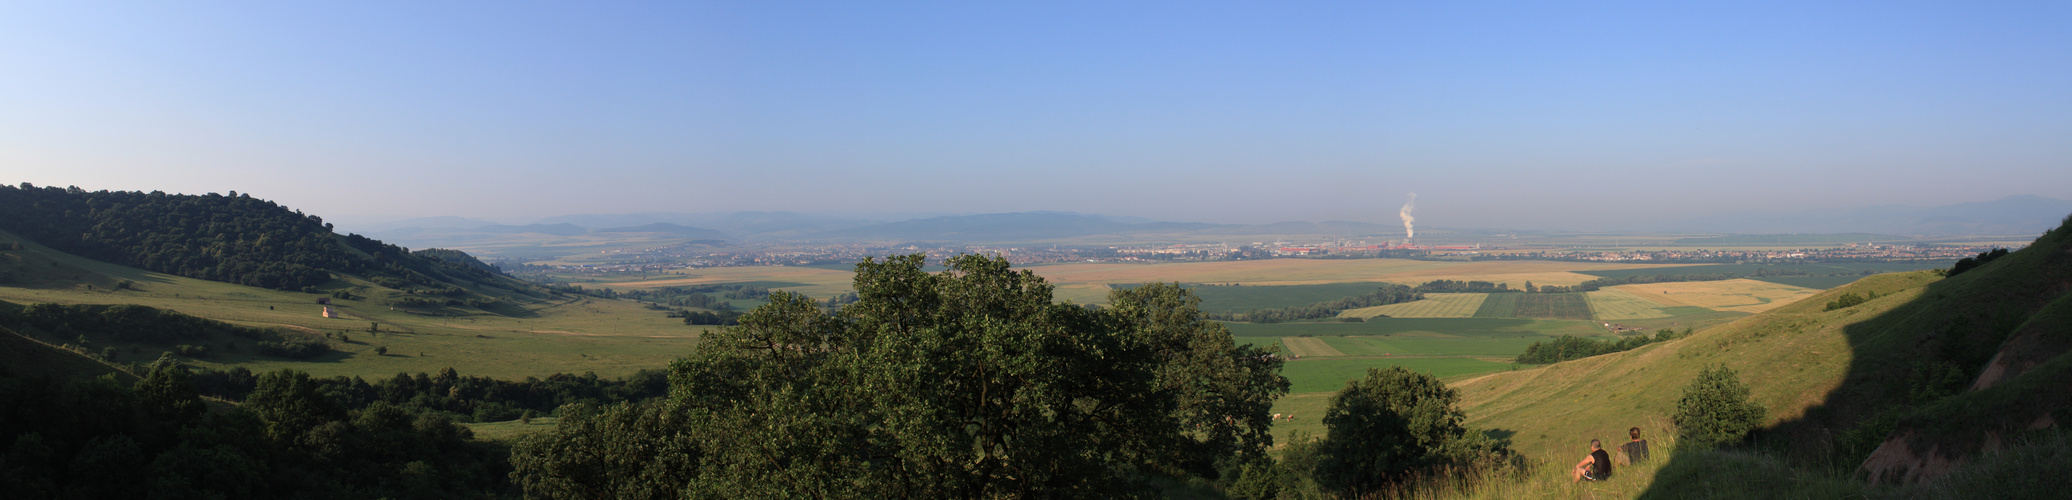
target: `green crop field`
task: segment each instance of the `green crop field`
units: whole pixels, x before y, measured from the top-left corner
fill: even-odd
[[[1189,290],[1202,300],[1200,307],[1204,312],[1219,313],[1236,313],[1250,310],[1304,306],[1320,302],[1331,301],[1372,293],[1385,283],[1360,282],[1311,285],[1249,286],[1189,285]]]
[[[1514,318],[1519,316],[1516,312],[1519,299],[1520,293],[1502,293],[1498,294],[1489,294],[1480,305],[1472,317],[1477,318]]]
[[[1587,320],[1591,319],[1591,311],[1583,293],[1570,292],[1572,293],[1531,293],[1510,295],[1520,295],[1513,313],[1519,317],[1555,319],[1564,319]]]
[[[1514,318],[1375,318],[1362,323],[1348,323],[1333,321],[1262,324],[1242,323],[1223,323],[1240,342],[1266,343],[1282,337],[1318,336],[1365,336],[1388,335],[1435,337],[1519,337],[1600,334],[1601,330],[1589,322]]]
[[[1411,302],[1348,310],[1341,312],[1340,317],[1370,318],[1378,316],[1386,316],[1394,318],[1466,318],[1473,317],[1489,294],[1475,293],[1427,293],[1425,299]]]
[[[463,423],[459,425],[469,428],[475,438],[480,440],[510,442],[527,435],[554,431],[558,421],[558,417],[536,417],[529,423],[516,420],[497,422]]]

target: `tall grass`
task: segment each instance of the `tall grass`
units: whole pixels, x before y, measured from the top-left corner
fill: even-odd
[[[1650,461],[1617,466],[1609,480],[1577,483],[1571,479],[1571,470],[1587,451],[1587,445],[1579,445],[1574,456],[1539,457],[1508,468],[1455,474],[1443,479],[1421,481],[1388,497],[1424,500],[1504,499],[1711,498],[1787,499],[1798,498],[1864,498],[1868,486],[1849,477],[1846,472],[1817,471],[1794,467],[1772,457],[1747,451],[1679,447],[1674,436],[1649,438],[1652,455]],[[1618,443],[1606,443],[1606,447],[1615,449]]]

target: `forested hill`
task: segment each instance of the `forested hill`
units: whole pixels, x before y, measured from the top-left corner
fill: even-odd
[[[74,255],[181,276],[284,290],[310,290],[332,279],[332,272],[353,274],[396,289],[414,285],[439,288],[458,283],[497,283],[509,288],[509,281],[457,251],[416,255],[400,247],[357,235],[338,235],[318,217],[242,193],[194,195],[116,191],[87,191],[77,188],[36,187],[24,182],[19,186],[0,186],[0,228]]]

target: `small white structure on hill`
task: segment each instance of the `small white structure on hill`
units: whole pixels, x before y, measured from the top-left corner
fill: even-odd
[[[338,317],[337,313],[329,306],[324,306],[322,312],[322,317],[327,318],[334,318]]]

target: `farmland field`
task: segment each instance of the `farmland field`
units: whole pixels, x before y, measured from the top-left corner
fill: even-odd
[[[1514,314],[1520,317],[1556,319],[1565,319],[1588,320],[1592,318],[1589,306],[1582,293],[1570,292],[1568,293],[1527,293],[1510,295],[1522,295],[1517,300]]]
[[[1516,312],[1520,293],[1500,293],[1498,294],[1488,294],[1487,298],[1482,302],[1472,317],[1477,318],[1510,318],[1517,317]]]
[[[1758,313],[1814,295],[1818,290],[1747,279],[1720,281],[1639,284],[1610,287],[1667,306],[1692,306],[1724,311]]]
[[[1370,282],[1306,285],[1250,286],[1189,285],[1188,289],[1202,300],[1200,306],[1203,311],[1214,313],[1238,313],[1252,310],[1303,306],[1371,293],[1386,283]]]
[[[1451,377],[1507,369],[1509,359],[1523,352],[1528,345],[1560,335],[1601,336],[1604,331],[1588,322],[1503,318],[1374,318],[1365,323],[1307,322],[1269,324],[1225,323],[1239,343],[1262,345],[1278,342],[1284,346],[1284,353],[1301,357],[1289,360],[1282,373],[1294,384],[1294,393],[1335,390],[1352,377],[1363,376],[1365,368],[1398,365],[1443,377]]]
[[[622,290],[663,288],[661,287],[712,284],[738,284],[783,283],[789,286],[777,287],[764,286],[802,294],[809,297],[822,299],[853,291],[854,272],[805,267],[785,266],[743,266],[688,269],[645,278],[616,281],[600,281],[596,283],[574,283],[588,287],[604,286]]]
[[[1342,356],[1345,355],[1321,339],[1314,337],[1286,337],[1280,339],[1286,353],[1298,357],[1317,357]]]
[[[1601,321],[1618,326],[1630,328],[1638,328],[1650,331],[1667,328],[1680,331],[1686,329],[1700,330],[1751,315],[1750,313],[1729,311],[1717,311],[1705,308],[1689,306],[1678,306],[1674,307],[1661,307],[1657,309],[1667,316],[1650,318],[1605,319]]]
[[[1587,298],[1598,320],[1622,320],[1662,318],[1671,316],[1660,309],[1662,305],[1654,301],[1615,288],[1586,292]]]
[[[1259,260],[1158,264],[1070,263],[1038,265],[1025,267],[1058,286],[1057,297],[1080,303],[1100,303],[1105,301],[1108,284],[1132,284],[1154,282],[1261,285],[1308,285],[1383,282],[1415,285],[1438,279],[1501,282],[1520,289],[1526,281],[1551,285],[1574,285],[1597,277],[1576,272],[1670,267],[1674,265],[1532,261],[1496,261],[1446,262],[1397,259],[1267,259]]]
[[[1546,339],[1535,337],[1476,338],[1439,338],[1396,336],[1351,336],[1337,337],[1307,338],[1311,340],[1319,340],[1347,356],[1469,356],[1514,357],[1523,352],[1529,344]]]
[[[1510,369],[1511,364],[1456,357],[1400,358],[1370,358],[1336,357],[1295,360],[1289,360],[1284,366],[1282,373],[1291,383],[1290,394],[1337,391],[1343,387],[1347,381],[1365,376],[1366,369],[1390,366],[1398,366],[1443,378]]]
[[[1241,323],[1222,323],[1241,342],[1266,343],[1282,337],[1317,336],[1363,336],[1386,335],[1434,337],[1443,338],[1472,337],[1492,338],[1573,335],[1600,335],[1603,331],[1589,322],[1581,321],[1542,320],[1518,318],[1375,318],[1363,323],[1321,322],[1302,322],[1263,324]]]
[[[1475,293],[1427,293],[1425,299],[1411,302],[1347,310],[1342,312],[1338,317],[1370,318],[1383,315],[1395,318],[1464,318],[1473,317],[1489,294]]]

